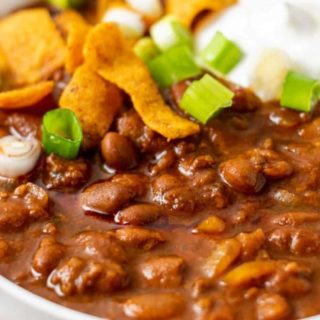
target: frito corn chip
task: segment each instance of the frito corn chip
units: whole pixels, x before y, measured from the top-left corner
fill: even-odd
[[[102,138],[109,128],[115,116],[122,104],[122,98],[121,91],[114,85],[103,79],[90,68],[86,65],[83,65],[77,69],[62,95],[59,103],[60,107],[72,110],[77,116],[81,123],[85,138],[83,147],[86,149],[97,146],[100,142]]]
[[[67,49],[65,61],[65,65],[66,71],[72,74],[76,69],[79,66],[83,63],[83,48],[87,34],[91,27],[84,19],[82,16],[75,11],[70,10],[68,11],[64,11],[57,16],[55,20],[58,26],[61,30],[66,36]]]
[[[172,14],[176,16],[182,23],[189,27],[191,26],[197,16],[198,17],[202,13],[207,11],[211,12],[218,12],[231,5],[237,2],[237,0],[190,0],[186,1],[176,0],[166,0],[166,11],[168,14]]]
[[[47,82],[42,82],[22,88],[20,88],[9,91],[0,92],[0,108],[7,109],[17,109],[31,106],[35,104],[40,101],[47,96],[53,91],[54,85],[53,81],[45,81]]]
[[[3,52],[8,62],[10,73],[9,81],[11,87],[19,87],[39,82],[47,79],[51,77],[55,71],[62,67],[64,63],[65,51],[65,45],[50,16],[46,9],[28,9],[11,15],[0,21],[0,48]]]
[[[100,24],[91,30],[88,35],[84,50],[85,59],[88,64],[98,72],[101,77],[115,84],[129,94],[132,100],[134,107],[141,117],[145,124],[155,131],[170,139],[182,138],[199,132],[199,126],[191,121],[181,117],[172,110],[165,103],[159,92],[157,87],[146,66],[133,52],[122,36],[118,27],[114,24]]]

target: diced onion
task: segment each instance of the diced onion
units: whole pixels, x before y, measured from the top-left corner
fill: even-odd
[[[146,30],[146,27],[141,15],[138,13],[125,7],[115,7],[117,8],[112,8],[106,11],[103,18],[103,22],[113,22],[117,24],[126,37],[139,37],[143,36]]]
[[[163,13],[163,9],[162,7],[161,0],[127,0],[128,5],[132,7],[134,9],[139,12],[143,15],[156,19],[160,17]]]
[[[192,48],[193,42],[192,36],[191,32],[180,23],[177,19],[172,16],[166,16],[153,25],[150,30],[150,33],[154,41],[161,51],[165,51],[173,47],[180,45],[186,45]]]
[[[148,64],[149,68],[152,75],[160,87],[164,88],[169,87],[174,84],[186,79],[194,77],[200,75],[202,71],[196,64],[194,60],[193,54],[189,47],[185,45],[172,48],[158,56],[152,60]]]
[[[243,57],[243,54],[240,48],[233,42],[225,37],[221,32],[217,32],[206,48],[200,54],[206,65],[210,68],[223,74],[227,74],[240,62]]]
[[[261,55],[251,77],[250,81],[252,89],[256,93],[266,101],[280,98],[282,86],[285,78],[289,70],[292,69],[293,64],[288,56],[285,52],[280,49],[271,48],[265,50]]]
[[[284,82],[280,102],[281,106],[297,110],[297,111],[308,112],[312,111],[315,104],[319,99],[320,87],[319,81],[311,79],[306,76],[293,71],[289,71],[287,75]]]
[[[21,139],[11,135],[2,138],[0,138],[0,175],[6,177],[13,178],[21,176],[26,174],[30,172],[35,166],[39,158],[41,153],[41,149],[40,142],[35,139]]]
[[[211,76],[207,74],[198,81],[195,81],[188,87],[183,96],[180,102],[180,106],[187,112],[192,116],[199,121],[204,124],[212,117],[224,108],[232,106],[232,100],[234,96],[234,93],[218,81]]]
[[[140,58],[146,63],[147,63],[154,58],[160,54],[160,52],[153,40],[149,37],[145,37],[139,40],[138,40],[134,47],[134,51],[136,55]]]

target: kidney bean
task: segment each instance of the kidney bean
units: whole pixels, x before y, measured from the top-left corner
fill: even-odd
[[[239,156],[239,157],[226,161],[221,164],[219,169],[221,177],[226,184],[237,191],[248,194],[254,194],[260,192],[264,186],[266,182],[266,180],[264,176],[256,166],[254,166],[252,162],[244,157]]]
[[[154,222],[155,221],[160,217],[160,211],[159,207],[153,204],[136,204],[123,209],[116,214],[115,218],[115,222],[122,224],[138,225],[142,225]]]
[[[129,247],[134,248],[142,249],[146,251],[150,250],[154,248],[160,244],[165,242],[165,238],[162,233],[158,231],[141,228],[135,227],[126,227],[128,228],[123,228],[115,230],[115,236],[120,242]]]
[[[133,144],[128,138],[119,134],[115,132],[110,132],[106,134],[101,143],[101,150],[102,156],[108,166],[117,170],[122,170],[131,169],[135,167],[138,162],[138,158],[137,153]]]
[[[277,294],[273,293],[264,293],[258,297],[256,305],[257,315],[258,320],[277,320],[286,319],[290,312],[290,308],[286,300],[281,296]]]
[[[136,193],[135,191],[122,184],[114,182],[106,181],[104,182],[98,183],[91,186],[84,191],[80,195],[80,203],[83,209],[100,213],[111,213],[115,212],[125,205],[129,200],[135,197]]]
[[[184,300],[181,295],[177,294],[167,293],[154,293],[152,294],[145,294],[134,296],[126,301],[123,306],[125,315],[130,318],[143,320],[166,319],[182,314],[184,310]]]
[[[182,284],[183,278],[183,272],[185,267],[185,263],[183,259],[177,256],[161,256],[157,257],[151,257],[141,265],[141,272],[143,276],[145,282],[148,286],[164,288],[177,287]]]
[[[60,260],[63,256],[65,249],[65,247],[57,242],[53,237],[45,237],[40,243],[39,247],[36,252],[33,258],[32,262],[32,266],[34,270],[43,276],[47,276],[58,264]]]

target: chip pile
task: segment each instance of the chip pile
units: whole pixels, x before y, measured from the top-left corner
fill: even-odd
[[[168,139],[182,138],[199,132],[199,125],[177,114],[164,101],[157,86],[144,63],[135,55],[132,49],[133,40],[125,38],[116,24],[107,24],[99,23],[102,12],[116,3],[120,4],[125,2],[110,0],[97,1],[95,16],[97,21],[91,21],[92,25],[78,12],[71,10],[62,11],[53,16],[46,8],[25,9],[0,20],[0,109],[17,109],[40,105],[47,97],[55,95],[60,80],[64,74],[71,79],[63,89],[58,103],[60,107],[72,110],[80,120],[85,137],[83,148],[88,149],[96,146],[110,127],[117,113],[123,105],[123,92],[131,98],[132,104],[146,125]],[[196,17],[204,10],[218,11],[234,2],[233,0],[192,0],[188,1],[168,0],[166,4],[167,13],[173,13],[184,23],[189,26]]]

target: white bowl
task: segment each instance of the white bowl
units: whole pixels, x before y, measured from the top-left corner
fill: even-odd
[[[72,310],[52,302],[34,294],[20,287],[2,276],[0,276],[0,320],[15,320],[19,319],[38,320],[46,319],[47,320],[101,320],[101,318],[94,317],[83,313]]]

